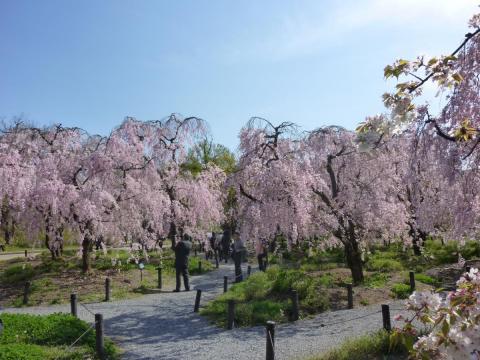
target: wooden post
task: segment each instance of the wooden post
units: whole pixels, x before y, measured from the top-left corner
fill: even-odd
[[[202,291],[203,290],[197,289],[196,297],[195,302],[194,308],[194,312],[198,312],[199,310],[200,302]]]
[[[70,297],[71,313],[72,316],[78,317],[77,310],[77,294],[73,293],[72,293]]]
[[[251,265],[248,265],[247,270],[247,277],[250,277],[251,273]]]
[[[31,284],[29,281],[27,281],[24,286],[23,303],[25,305],[29,304],[28,303],[30,290]]]
[[[26,248],[24,252],[25,258],[29,257],[28,256],[28,252]]]
[[[225,294],[228,290],[228,276],[224,276],[224,292]]]
[[[412,293],[414,292],[416,287],[415,282],[415,278],[414,273],[415,272],[411,271],[410,270],[409,275],[410,289]]]
[[[110,301],[110,278],[107,277],[105,280],[105,300],[106,302]]]
[[[391,322],[389,305],[383,304],[381,306],[382,310],[383,326],[384,329],[389,332],[391,331]]]
[[[291,292],[292,308],[292,321],[297,321],[299,318],[299,302],[298,293],[296,290],[292,290]]]
[[[229,330],[233,329],[234,322],[235,308],[235,304],[234,300],[228,300],[228,304],[227,323],[227,329]]]
[[[143,281],[143,269],[140,269],[141,275],[140,273],[141,277],[140,275],[141,281],[142,283]]]
[[[276,323],[272,321],[267,321],[266,328],[266,360],[274,360],[275,358],[274,347],[274,343],[275,327]]]
[[[353,289],[352,284],[348,284],[346,285],[347,289],[347,295],[348,305],[348,309],[353,309]]]
[[[101,360],[105,359],[104,346],[104,332],[103,319],[103,315],[101,314],[95,314],[95,320],[96,342],[96,351],[97,355]]]
[[[157,266],[158,279],[158,283],[157,285],[158,289],[162,289],[162,268],[160,265],[158,268]]]

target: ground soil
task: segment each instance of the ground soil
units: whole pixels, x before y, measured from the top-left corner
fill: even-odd
[[[122,271],[112,270],[93,270],[87,274],[83,274],[79,269],[62,269],[57,272],[51,273],[36,274],[32,280],[33,287],[29,299],[29,305],[45,305],[65,303],[69,301],[71,293],[76,293],[81,302],[94,302],[103,301],[105,297],[105,280],[108,276],[111,280],[111,299],[122,299],[135,297],[147,292],[146,288],[157,288],[157,272],[149,270],[143,270],[143,282],[141,283],[139,270]],[[21,306],[23,297],[24,283],[9,285],[0,282],[0,307],[15,306]],[[8,267],[14,264],[29,264],[34,268],[42,263],[38,256],[34,259],[13,259],[6,261],[0,261],[0,274]],[[164,275],[162,288],[169,291],[173,289],[174,280],[171,272]],[[141,288],[141,284],[147,285]]]

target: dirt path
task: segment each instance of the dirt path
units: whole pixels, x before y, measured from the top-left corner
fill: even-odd
[[[105,303],[97,303],[79,307],[79,316],[89,322],[93,322],[93,313],[102,313],[105,320],[105,333],[116,341],[124,350],[123,359],[169,359],[222,360],[229,359],[244,360],[265,359],[265,327],[257,327],[246,329],[240,328],[229,331],[212,326],[207,320],[192,311],[196,292],[190,292],[154,294],[135,299]],[[380,304],[357,309],[323,313],[312,319],[276,326],[276,359],[297,359],[325,351],[347,339],[380,329],[382,324]],[[223,275],[233,278],[233,266],[222,264],[219,270],[192,278],[193,288],[203,289],[202,304],[223,290]],[[69,312],[69,305],[58,306],[6,309],[0,311],[10,312],[43,314],[57,312]],[[393,317],[402,306],[400,301],[391,302],[391,315],[393,324]]]

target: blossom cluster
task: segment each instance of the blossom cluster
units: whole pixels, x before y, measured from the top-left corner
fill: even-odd
[[[448,293],[445,300],[441,299],[440,295],[432,292],[414,292],[407,301],[407,309],[413,312],[413,316],[409,318],[397,317],[396,320],[403,320],[405,324],[402,328],[394,329],[394,338],[408,344],[408,339],[416,338],[421,333],[422,329],[418,324],[423,325],[423,330],[427,328],[429,333],[418,338],[411,349],[412,357],[418,359],[443,359],[448,360],[465,359],[480,360],[480,274],[476,268],[472,268],[458,280],[456,290]]]

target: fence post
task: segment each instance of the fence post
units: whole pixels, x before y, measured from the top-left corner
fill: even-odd
[[[105,300],[106,302],[110,301],[110,279],[108,276],[105,280]]]
[[[353,309],[353,289],[352,284],[348,284],[346,285],[347,289],[347,295],[348,305],[348,309]]]
[[[292,311],[291,320],[293,321],[297,321],[299,318],[299,303],[298,292],[295,290],[291,290]]]
[[[104,358],[104,336],[103,315],[101,314],[95,314],[95,321],[96,343],[96,352],[98,357],[103,360]]]
[[[25,248],[24,255],[25,253],[25,258],[29,257],[28,256],[28,252]]]
[[[391,331],[391,322],[389,305],[383,304],[381,306],[382,310],[383,326],[384,329],[389,332]]]
[[[228,290],[228,276],[224,276],[224,292],[225,294]]]
[[[162,267],[160,266],[157,267],[158,277],[158,289],[162,289]]]
[[[70,297],[71,313],[72,316],[78,317],[77,312],[77,294],[73,293],[72,293]]]
[[[29,281],[27,281],[24,286],[23,303],[24,305],[28,304],[30,290],[31,284]]]
[[[228,300],[228,304],[227,323],[227,329],[229,330],[233,329],[234,320],[235,310],[235,304],[234,300]]]
[[[247,277],[250,277],[251,273],[251,265],[248,265],[247,270]]]
[[[415,272],[411,271],[409,273],[410,289],[412,293],[414,292],[416,287],[414,273]]]
[[[194,312],[198,312],[199,310],[200,302],[202,291],[203,290],[197,289],[196,297],[195,302],[194,308]]]
[[[272,321],[267,321],[266,328],[266,360],[273,360],[275,359],[274,348],[274,343],[275,327],[276,323]]]

